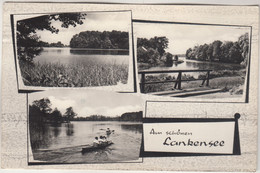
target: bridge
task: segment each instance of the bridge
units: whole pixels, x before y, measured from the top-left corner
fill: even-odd
[[[173,90],[168,91],[150,92],[147,94],[151,94],[161,96],[181,97],[196,96],[196,95],[209,94],[223,91],[223,88],[219,89],[213,89],[209,87],[210,77],[210,72],[213,70],[151,70],[142,70],[137,73],[141,75],[140,89],[142,94],[143,93],[147,93],[145,90],[145,86],[150,84],[169,83],[173,83],[174,85]],[[164,74],[167,73],[178,73],[178,74],[177,78],[172,80],[156,81],[146,81],[146,74]],[[194,79],[196,78],[190,79],[182,79],[182,74],[185,73],[192,73],[197,72],[201,72],[206,73],[205,78],[199,79]],[[196,88],[182,89],[182,82],[195,81],[197,80],[202,80],[202,83]],[[205,86],[205,87],[202,86],[206,85]]]

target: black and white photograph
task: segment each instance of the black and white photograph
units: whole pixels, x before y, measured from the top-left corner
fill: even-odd
[[[17,64],[21,83],[26,87],[78,87],[119,86],[132,85],[132,63],[133,59],[131,51],[132,38],[131,29],[131,11],[116,11],[114,12],[91,12],[69,13],[62,13],[43,15],[16,15],[16,30]]]
[[[211,99],[216,99],[238,101],[245,102],[248,65],[250,56],[250,27],[236,26],[206,25],[186,24],[151,22],[134,22],[134,32],[137,43],[137,56],[140,90],[141,93],[149,94],[157,96],[165,96],[178,98]]]
[[[142,103],[140,98],[134,95],[101,91],[96,92],[73,90],[64,93],[64,90],[47,91],[30,94],[28,99],[29,119],[29,147],[32,153],[32,157],[29,157],[29,163],[37,163],[41,162],[50,163],[96,163],[134,161],[139,162],[139,158],[142,136]]]

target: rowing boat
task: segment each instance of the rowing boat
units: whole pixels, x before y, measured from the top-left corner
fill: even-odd
[[[92,145],[81,149],[83,150],[80,152],[84,153],[93,151],[101,149],[104,149],[109,146],[113,144],[113,142],[112,141],[108,141],[106,144],[102,144],[98,146],[94,146]]]
[[[173,60],[173,63],[178,64],[185,62],[182,60]]]

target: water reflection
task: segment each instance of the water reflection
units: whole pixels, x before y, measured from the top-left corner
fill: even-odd
[[[74,125],[69,123],[67,123],[65,124],[66,130],[66,135],[69,136],[73,136],[74,132]]]
[[[42,53],[39,55],[35,57],[34,62],[41,63],[50,63],[73,64],[84,64],[88,65],[90,63],[97,62],[101,64],[118,64],[120,65],[125,64],[129,65],[129,50],[96,50],[76,49],[76,50],[68,48],[44,48]]]
[[[61,54],[61,49],[58,49],[57,52],[59,54]]]
[[[131,131],[137,133],[142,133],[143,129],[142,128],[142,124],[121,124],[121,129],[125,131]]]
[[[185,64],[188,70],[189,69],[198,69],[202,70],[202,69],[219,70],[239,70],[243,68],[241,65],[237,64],[222,63],[216,62],[210,62],[190,61],[186,60]]]
[[[29,124],[30,132],[30,139],[32,150],[36,150],[40,148],[48,148],[51,144],[51,140],[53,136],[57,137],[60,133],[58,126],[56,130],[52,131],[51,130],[48,125],[40,123],[34,123],[30,122]]]
[[[60,129],[61,125],[59,124],[55,124],[53,127],[53,131],[54,137],[58,137],[60,135],[61,131]]]
[[[100,50],[90,49],[70,49],[70,53],[72,54],[81,55],[129,55],[129,50],[120,50],[104,49]]]

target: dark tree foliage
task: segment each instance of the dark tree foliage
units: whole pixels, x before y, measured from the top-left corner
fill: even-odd
[[[43,98],[38,100],[33,101],[32,105],[29,106],[29,117],[31,122],[34,123],[59,123],[63,122],[63,118],[61,113],[56,107],[53,111],[51,108],[51,101],[47,98]]]
[[[242,57],[243,61],[242,60],[241,64],[246,66],[248,62],[249,54],[248,56],[249,50],[249,37],[248,33],[244,33],[246,34],[240,36],[238,40],[238,43],[241,49],[242,49],[241,52]]]
[[[50,43],[42,41],[39,41],[38,43],[38,47],[65,47],[65,45],[59,41],[56,43]]]
[[[192,49],[190,48],[186,51],[186,55],[185,53],[187,59],[191,59],[192,55],[191,57]]]
[[[193,59],[203,61],[216,61],[228,63],[235,63],[245,65],[247,64],[248,58],[249,42],[248,33],[244,33],[246,34],[241,35],[236,42],[228,41],[224,42],[224,43],[218,40],[215,41],[210,44],[198,45],[194,46],[194,48],[189,48],[186,52],[186,58],[189,59]]]
[[[68,107],[70,108],[67,108],[65,113],[64,116],[68,122],[74,118],[76,115],[77,117],[77,113],[75,113],[72,107]]]
[[[165,53],[165,49],[169,48],[168,47],[168,42],[169,44],[168,38],[164,37],[154,37],[150,39],[149,40],[145,38],[138,38],[137,43],[137,47],[143,47],[147,49],[150,48],[152,48],[158,51],[161,57]]]
[[[128,32],[124,32],[118,31],[113,30],[112,32],[106,31],[102,32],[96,31],[89,31],[81,32],[78,34],[74,35],[70,42],[70,47],[73,48],[89,48],[108,49],[129,49],[129,37]]]
[[[121,121],[135,121],[139,122],[142,121],[142,111],[138,112],[130,112],[122,114],[120,118]]]
[[[53,121],[59,123],[57,122],[62,122],[62,115],[60,111],[59,111],[56,107],[50,115],[50,117]]]
[[[167,52],[165,55],[166,57],[166,64],[172,64],[173,62],[173,55],[172,54]],[[178,61],[178,57],[176,54],[174,57],[174,60]]]
[[[211,60],[219,60],[222,55],[221,52],[222,54],[221,50],[222,52],[221,48],[222,42],[218,40],[216,42],[215,40],[212,44],[213,48],[213,52],[212,55],[213,59]]]
[[[160,55],[158,51],[152,48],[150,48],[146,49],[142,47],[139,47],[137,48],[138,62],[153,64],[155,65],[159,63],[160,61]]]
[[[47,98],[43,98],[39,100],[35,100],[33,103],[33,106],[35,106],[39,108],[39,110],[45,114],[50,113],[52,111],[51,107],[51,103],[49,99]]]
[[[161,63],[168,64],[172,64],[172,59],[173,55],[168,52],[167,52],[164,50],[168,48],[168,42],[169,44],[168,38],[164,37],[154,37],[149,39],[143,38],[138,38],[137,41],[137,61],[140,63],[147,63],[153,65],[157,65]]]
[[[42,49],[40,44],[39,43],[39,38],[36,34],[37,29],[38,30],[47,30],[53,33],[58,33],[59,31],[60,30],[51,25],[53,21],[60,21],[61,23],[61,27],[68,28],[69,26],[73,26],[74,27],[79,24],[79,25],[83,24],[83,19],[85,19],[86,14],[84,13],[62,13],[58,14],[54,14],[41,16],[27,19],[18,21],[17,24],[17,34],[16,32],[17,40],[17,46],[18,56],[19,60],[28,61],[30,62],[33,61],[33,58],[41,53]]]

